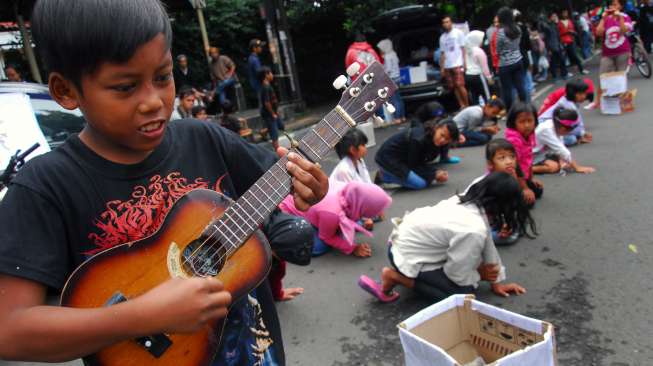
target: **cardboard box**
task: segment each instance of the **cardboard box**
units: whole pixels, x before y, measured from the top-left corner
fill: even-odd
[[[472,363],[480,356],[487,365],[498,366],[557,366],[557,358],[555,346],[554,328],[550,323],[530,318],[475,300],[473,295],[454,295],[421,311],[398,325],[399,333],[405,356],[406,366],[460,366]]]
[[[424,82],[428,81],[427,76],[427,67],[424,65],[415,67],[409,66],[400,68],[400,85],[407,85]]]
[[[601,113],[607,115],[621,115],[621,114],[634,111],[635,105],[635,100],[637,93],[637,89],[633,89],[635,90],[630,90],[615,96],[601,96]]]
[[[627,76],[625,71],[616,72],[604,73],[600,75],[600,86],[603,96],[616,96],[626,92],[627,90]]]

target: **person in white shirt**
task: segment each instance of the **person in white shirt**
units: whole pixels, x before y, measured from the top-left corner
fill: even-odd
[[[383,39],[377,44],[384,62],[384,69],[390,78],[398,85],[400,84],[400,61],[393,47],[392,41],[389,39]],[[405,122],[405,111],[403,102],[399,93],[396,93],[391,97],[390,101],[395,108],[394,118],[394,122],[399,123]]]
[[[596,170],[592,167],[578,165],[565,145],[562,138],[573,131],[578,125],[579,116],[576,110],[559,107],[553,113],[553,118],[539,123],[535,130],[536,141],[536,145],[533,149],[533,165],[532,172],[535,174],[552,174],[560,172],[562,170],[570,170],[579,173],[589,174]]]
[[[442,20],[442,26],[444,31],[440,37],[439,44],[441,52],[440,63],[441,73],[446,82],[449,89],[453,91],[461,108],[466,108],[469,104],[467,91],[465,87],[465,82],[464,78],[466,66],[466,53],[464,50],[465,36],[462,31],[453,27],[452,17],[446,16]]]
[[[453,294],[474,293],[481,280],[492,282],[492,291],[501,296],[509,296],[509,293],[522,294],[527,291],[521,286],[513,283],[507,284],[502,283],[506,277],[505,269],[492,239],[489,217],[499,217],[502,223],[519,230],[521,235],[532,237],[537,234],[535,223],[524,202],[520,186],[515,178],[504,172],[493,172],[473,186],[464,196],[456,195],[433,206],[419,208],[394,221],[395,227],[389,239],[389,260],[392,267],[386,267],[382,270],[380,283],[366,276],[359,277],[359,286],[383,302],[395,301],[399,296],[393,289],[397,284],[411,289],[432,301],[439,301]]]
[[[367,150],[366,145],[368,142],[367,136],[361,131],[357,129],[350,129],[342,138],[335,148],[340,160],[329,177],[330,184],[335,185],[356,181],[364,183],[372,183],[370,175],[364,159],[367,154]],[[363,226],[370,231],[373,227],[373,222],[372,218],[362,218]]]

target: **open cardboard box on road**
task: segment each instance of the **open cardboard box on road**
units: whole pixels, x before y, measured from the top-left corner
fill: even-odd
[[[619,115],[623,113],[634,111],[635,102],[634,101],[638,90],[628,90],[627,73],[623,71],[619,72],[614,72],[604,73],[600,75],[600,86],[602,94],[600,102],[601,104],[601,113],[607,115]]]
[[[475,300],[473,295],[454,295],[419,312],[403,322],[398,327],[407,366],[462,366],[468,364],[481,357],[486,365],[499,366],[557,366],[557,359],[553,324],[530,318]]]

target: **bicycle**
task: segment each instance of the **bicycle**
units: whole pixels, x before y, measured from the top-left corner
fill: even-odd
[[[653,73],[653,69],[650,62],[648,54],[644,47],[644,44],[640,36],[638,31],[632,31],[627,34],[629,40],[631,44],[631,58],[632,62],[643,77],[650,79]]]

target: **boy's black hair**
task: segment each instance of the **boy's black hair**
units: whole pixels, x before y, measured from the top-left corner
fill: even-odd
[[[340,141],[335,145],[335,150],[339,158],[342,159],[347,156],[349,156],[350,147],[354,147],[357,148],[362,145],[366,145],[368,143],[368,139],[366,135],[361,131],[355,128],[347,131]]]
[[[39,0],[35,5],[31,19],[33,36],[38,50],[48,72],[58,72],[65,78],[73,82],[81,92],[81,77],[95,71],[103,62],[124,63],[131,58],[138,48],[160,34],[164,35],[168,49],[172,41],[172,32],[168,16],[164,7],[159,0]]]
[[[501,98],[495,97],[496,98],[492,98],[485,104],[488,106],[497,108],[501,111],[505,109],[506,108],[505,104]]]
[[[458,141],[460,133],[458,128],[455,122],[451,118],[447,118],[442,120],[437,120],[433,119],[424,123],[424,127],[425,133],[428,137],[432,139],[434,134],[437,129],[444,127],[448,129],[452,142]]]
[[[536,224],[534,220],[530,215],[530,211],[523,198],[523,193],[518,181],[512,176],[504,172],[492,172],[483,179],[470,187],[465,195],[459,195],[461,204],[465,204],[472,203],[483,209],[488,216],[492,216],[498,223],[498,228],[506,224],[514,230],[518,230],[519,234],[531,238],[537,235]]]
[[[271,68],[267,66],[262,66],[257,73],[257,79],[262,83],[266,77],[267,74],[272,72]]]
[[[438,119],[443,117],[446,113],[445,109],[440,103],[436,102],[430,102],[421,105],[416,111],[416,116],[418,120],[422,123],[434,119]]]
[[[566,84],[565,91],[565,95],[567,100],[575,103],[575,97],[577,93],[586,92],[588,91],[589,87],[585,81],[580,79],[577,79],[570,81]]]
[[[198,114],[204,111],[205,113],[206,111],[206,107],[201,105],[197,105],[199,106],[194,106],[191,111],[192,116],[195,118],[196,118]]]
[[[507,150],[512,152],[516,155],[516,151],[513,145],[507,140],[503,138],[494,138],[489,141],[486,146],[486,150],[485,155],[487,161],[492,161],[496,153],[501,150]]]
[[[227,100],[225,100],[221,105],[223,114],[226,115],[230,114],[234,112],[234,104],[231,102]]]
[[[182,87],[179,92],[179,99],[181,100],[187,97],[188,96],[193,95],[194,97],[194,92],[192,88],[190,87]]]
[[[578,112],[572,109],[566,109],[563,107],[559,107],[554,110],[553,117],[554,124],[556,128],[564,127],[569,128],[568,126],[562,126],[560,122],[562,120],[573,120],[577,121],[579,117]]]
[[[4,68],[5,71],[11,68],[12,69],[16,70],[19,74],[20,73],[20,69],[18,68],[16,64],[11,63],[7,63]]]
[[[535,106],[531,103],[525,103],[520,101],[516,101],[512,106],[508,113],[506,123],[506,128],[516,129],[516,120],[518,115],[522,113],[531,113],[536,123],[537,123],[538,119],[537,110]]]

